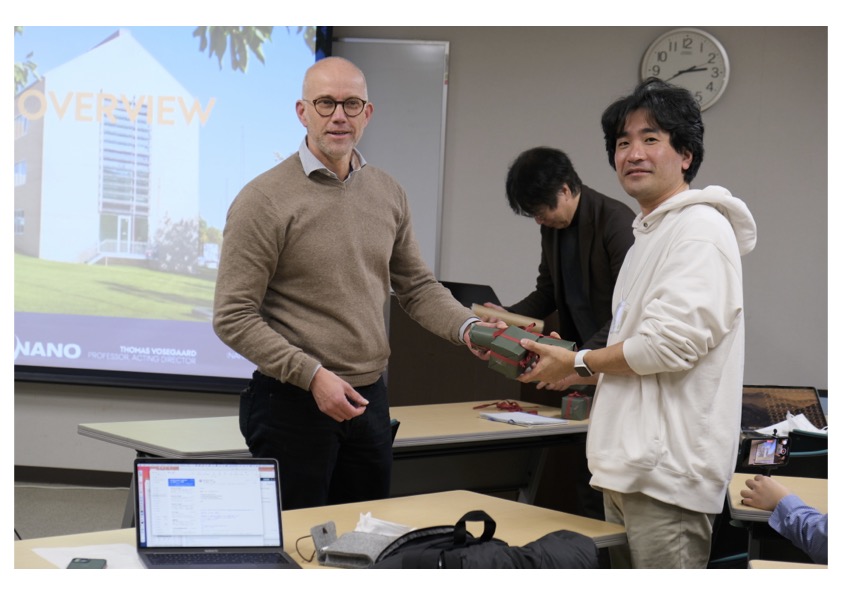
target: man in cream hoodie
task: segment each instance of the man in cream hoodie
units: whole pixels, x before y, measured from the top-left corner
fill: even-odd
[[[611,551],[612,567],[659,568],[704,568],[708,563],[714,516],[720,512],[735,464],[739,440],[744,359],[744,322],[741,258],[755,247],[756,225],[745,203],[720,186],[689,189],[703,158],[703,126],[700,110],[688,91],[651,78],[604,110],[602,123],[609,160],[625,190],[642,208],[633,223],[635,242],[626,257],[614,289],[612,323],[606,348],[573,353],[527,341],[523,344],[540,355],[539,363],[519,380],[551,382],[575,371],[583,376],[600,375],[587,441],[587,455],[593,486],[603,492],[606,520],[625,525],[629,544]]]

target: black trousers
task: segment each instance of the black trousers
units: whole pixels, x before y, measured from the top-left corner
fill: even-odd
[[[337,422],[319,410],[311,393],[289,384],[282,383],[256,371],[247,388],[241,393],[239,422],[241,431],[253,457],[275,458],[279,464],[283,510],[386,498],[389,496],[392,462],[392,438],[386,388],[382,378],[372,385],[354,388],[370,402],[363,414],[348,421]]]

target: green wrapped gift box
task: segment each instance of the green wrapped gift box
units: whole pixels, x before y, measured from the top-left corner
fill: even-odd
[[[470,329],[469,337],[472,344],[489,350],[495,334],[499,329],[495,327],[482,326],[478,324],[473,324]]]
[[[576,346],[575,342],[545,336],[541,336],[535,341],[539,343],[561,347],[570,351],[576,351]],[[529,353],[525,362],[524,369],[530,366],[536,362],[538,358],[538,355],[534,353]]]
[[[576,351],[576,346],[575,342],[565,340],[561,339],[557,339],[550,337],[546,336],[542,336],[537,339],[538,344],[539,343],[558,346],[571,351]]]
[[[515,326],[510,326],[505,329],[501,329],[476,324],[471,327],[470,336],[471,344],[491,350],[488,367],[510,378],[514,379],[524,372],[529,365],[535,361],[536,354],[530,352],[520,345],[521,339],[530,339],[542,343],[559,346],[571,350],[575,350],[575,343],[540,335]]]
[[[524,372],[525,368],[520,365],[520,363],[505,359],[493,352],[492,353],[488,365],[489,368],[500,373],[509,378],[515,379]]]
[[[571,420],[584,420],[589,418],[593,397],[576,393],[562,397],[561,406],[561,418]]]
[[[505,358],[519,362],[527,355],[527,350],[520,343],[521,339],[538,340],[538,335],[525,330],[519,327],[509,326],[500,334],[495,337],[491,343],[491,348],[493,352]]]

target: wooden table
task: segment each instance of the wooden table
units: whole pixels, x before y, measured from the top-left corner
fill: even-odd
[[[497,525],[495,536],[514,546],[524,545],[553,531],[565,529],[588,535],[601,548],[626,543],[625,529],[620,525],[546,509],[514,501],[466,491],[450,491],[359,503],[295,510],[282,513],[284,542],[284,549],[305,568],[321,568],[315,560],[307,562],[314,549],[309,533],[311,527],[330,521],[335,523],[338,535],[354,530],[362,514],[370,513],[374,518],[416,528],[444,524],[453,524],[465,513],[472,510],[483,510],[493,518]],[[35,551],[42,548],[68,548],[114,544],[135,544],[135,529],[118,530],[15,541],[15,568],[57,568]],[[99,555],[94,555],[95,550],[87,549],[85,556],[108,558],[108,549],[104,546]],[[300,555],[296,550],[296,541],[305,536],[299,543]],[[470,523],[468,529],[477,532]]]
[[[815,508],[824,514],[828,512],[828,480],[824,479],[783,476],[774,476],[775,480],[787,487],[801,498],[806,504]],[[763,510],[742,504],[741,500],[740,491],[746,489],[746,480],[753,478],[757,474],[735,473],[730,483],[728,503],[732,518],[743,521],[766,522],[771,515],[770,511]]]
[[[767,560],[750,560],[748,566],[751,569],[827,569],[828,565],[806,563],[790,562]]]
[[[473,409],[484,402],[466,402],[396,407],[391,407],[390,414],[401,423],[394,444],[396,454],[416,449],[447,447],[455,448],[464,444],[474,445],[485,442],[512,442],[586,433],[589,421],[570,421],[566,424],[531,427],[525,427],[489,421],[481,418],[481,412],[496,412],[495,408]],[[251,456],[240,432],[237,416],[221,417],[91,423],[83,423],[78,426],[78,434],[134,449],[138,454],[172,458],[206,458]],[[527,403],[519,403],[524,408],[535,408],[540,415],[559,418],[561,409]]]
[[[499,411],[493,407],[474,409],[485,401],[392,407],[389,414],[400,423],[394,444],[392,496],[400,496],[458,489],[467,489],[484,492],[517,491],[519,501],[533,503],[548,447],[571,440],[584,440],[588,426],[588,420],[542,426],[524,427],[482,419],[480,413]],[[250,457],[235,416],[222,417],[95,423],[83,423],[78,426],[78,434],[135,450],[138,455],[179,458]],[[521,408],[536,409],[541,416],[560,418],[560,409],[521,402]],[[129,527],[133,521],[133,498],[128,498],[122,526]]]

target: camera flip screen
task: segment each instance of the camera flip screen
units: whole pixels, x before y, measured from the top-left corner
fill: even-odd
[[[770,467],[775,467],[784,465],[788,460],[789,453],[788,438],[784,437],[769,437],[765,438],[757,438],[746,440],[744,444],[747,448],[745,449],[746,455],[744,462],[747,466]]]

